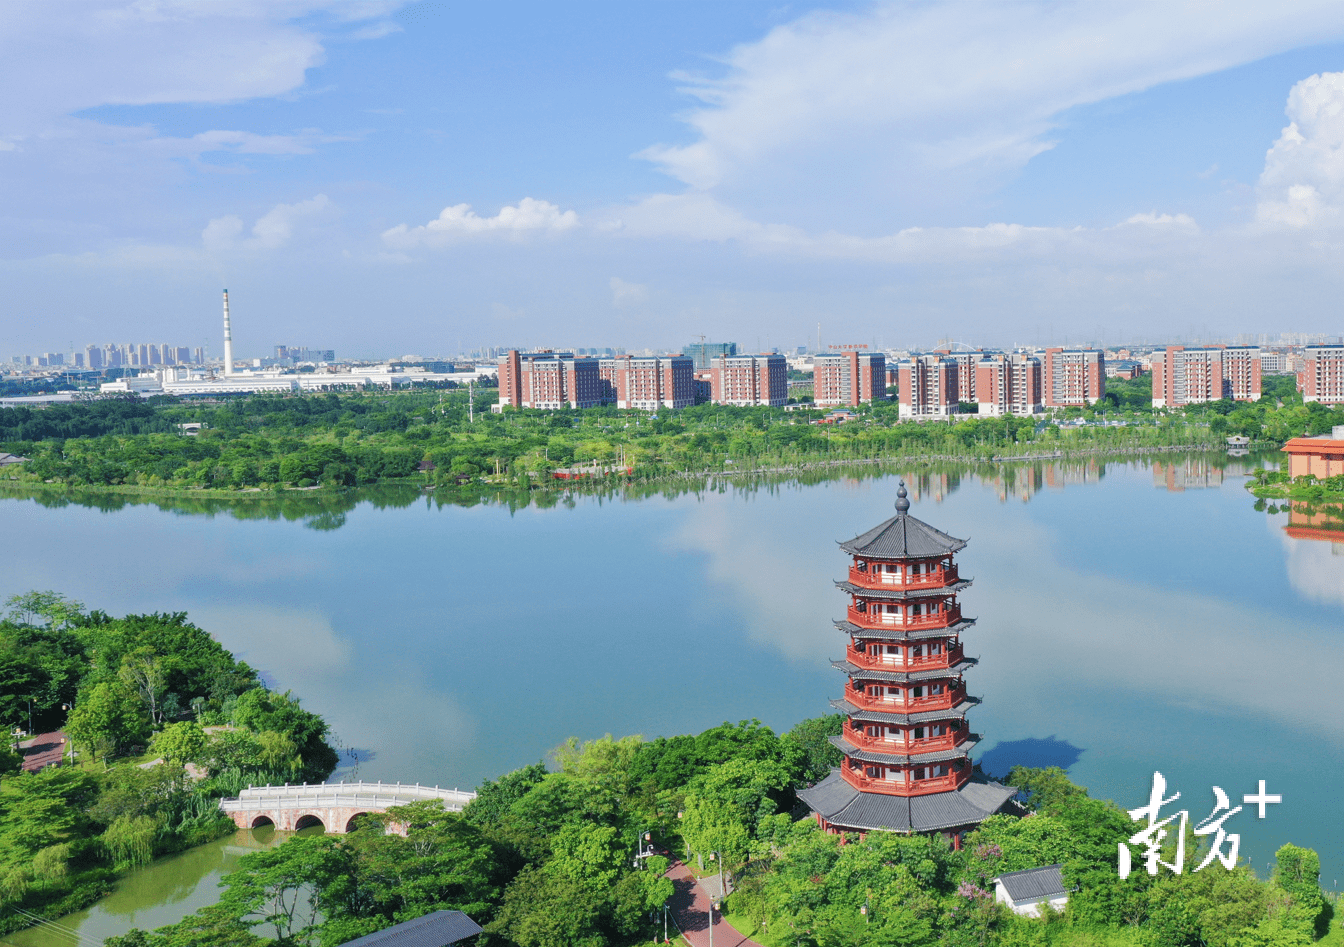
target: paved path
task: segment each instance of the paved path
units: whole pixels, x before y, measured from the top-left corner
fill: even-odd
[[[20,752],[24,757],[22,766],[24,771],[31,772],[38,771],[50,765],[60,764],[66,748],[64,741],[65,734],[59,731],[36,736],[20,742]]]
[[[669,902],[674,920],[687,941],[694,947],[708,947],[710,940],[708,917],[711,903],[708,895],[689,870],[680,862],[674,861],[666,876],[672,879],[674,884],[674,893]],[[739,932],[722,919],[718,912],[714,912],[713,940],[715,947],[763,947]]]

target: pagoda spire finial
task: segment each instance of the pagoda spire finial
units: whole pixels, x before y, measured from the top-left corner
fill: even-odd
[[[903,480],[901,480],[898,487],[897,496],[895,507],[899,515],[904,515],[908,513],[910,507],[910,503],[907,496],[907,491]]]

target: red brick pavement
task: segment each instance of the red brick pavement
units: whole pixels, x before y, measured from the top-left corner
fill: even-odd
[[[22,766],[24,771],[31,772],[39,771],[47,766],[60,764],[67,745],[63,741],[65,735],[61,730],[50,733],[42,734],[20,742],[20,752],[24,758]]]
[[[674,861],[666,876],[672,879],[674,884],[674,894],[669,900],[670,909],[678,928],[692,947],[709,947],[710,937],[708,916],[711,904],[709,896],[687,868],[682,863]],[[714,912],[713,939],[715,947],[763,947],[747,938],[725,921],[718,912]]]

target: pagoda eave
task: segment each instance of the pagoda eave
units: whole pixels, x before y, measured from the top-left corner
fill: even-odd
[[[861,626],[846,620],[832,620],[835,627],[845,634],[870,640],[899,641],[914,641],[958,635],[976,624],[976,618],[962,618],[946,626],[906,629],[899,626],[877,626],[873,627]]]
[[[967,669],[977,664],[979,659],[972,657],[963,657],[956,663],[948,666],[908,672],[892,671],[861,667],[844,660],[836,660],[831,662],[832,667],[854,677],[866,680],[906,683],[941,679],[960,675]]]
[[[950,749],[911,754],[883,753],[871,749],[859,747],[847,740],[843,735],[830,737],[829,741],[848,757],[866,762],[894,765],[919,765],[946,762],[967,757],[971,751],[982,739],[980,735],[972,733],[963,741]]]
[[[958,789],[925,795],[901,796],[861,791],[846,782],[837,768],[828,777],[813,787],[798,792],[798,796],[833,830],[858,832],[881,831],[912,832],[932,832],[973,827],[1005,807],[1016,793],[1018,789],[993,783],[976,775]]]
[[[862,596],[866,599],[889,601],[898,601],[913,599],[933,598],[958,593],[971,585],[973,580],[969,579],[959,579],[952,583],[941,586],[914,588],[910,587],[871,587],[858,585],[847,580],[833,580],[836,587],[850,594]]]
[[[967,696],[956,705],[946,710],[933,710],[907,714],[899,713],[889,713],[863,708],[843,698],[829,700],[832,707],[853,719],[865,722],[891,724],[918,724],[952,718],[963,718],[970,709],[981,702],[981,697]]]

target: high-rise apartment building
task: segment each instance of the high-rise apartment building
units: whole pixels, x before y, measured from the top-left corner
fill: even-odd
[[[988,353],[976,363],[976,392],[979,414],[987,416],[1017,415],[1028,416],[1043,412],[1041,359],[1021,353]]]
[[[629,355],[599,359],[599,373],[602,383],[602,400],[622,408],[655,411],[662,407],[678,409],[695,404],[694,370],[692,357],[681,355],[638,357]]]
[[[960,398],[960,366],[958,360],[943,354],[917,355],[898,363],[898,414],[901,419],[930,420],[946,420],[957,412]]]
[[[1215,346],[1188,348],[1181,346],[1171,346],[1152,353],[1152,403],[1154,408],[1173,408],[1227,398],[1245,401],[1257,401],[1261,393],[1261,369],[1259,348],[1252,346]]]
[[[1071,350],[1056,347],[1047,349],[1040,355],[1042,372],[1042,402],[1045,408],[1081,407],[1098,403],[1105,395],[1105,358],[1101,351],[1093,349]]]
[[[949,359],[956,363],[958,370],[958,401],[970,404],[977,403],[976,374],[976,365],[988,354],[984,349],[977,350],[955,351],[949,349],[939,349],[934,353]]]
[[[601,405],[603,384],[599,373],[598,360],[594,358],[575,358],[572,353],[541,352],[525,353],[511,350],[499,359],[499,404],[505,406],[546,409],[558,409],[566,405],[574,409]]]
[[[849,349],[840,353],[816,356],[813,361],[814,401],[818,406],[856,406],[862,403],[886,400],[886,369],[885,356],[881,353],[867,353]]]
[[[1298,372],[1298,389],[1304,401],[1331,404],[1344,403],[1344,344],[1315,344],[1305,346],[1302,368]]]
[[[711,398],[714,403],[747,406],[757,405],[782,406],[787,403],[787,364],[784,356],[775,354],[764,354],[752,356],[718,356],[711,361]]]

